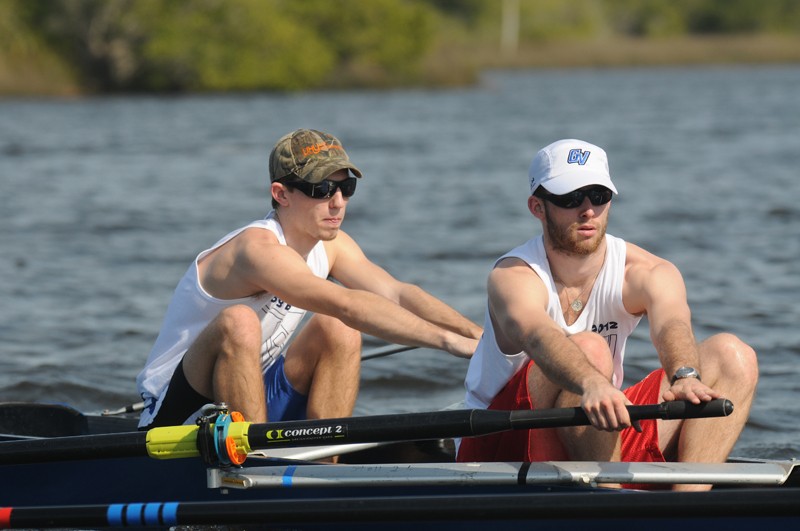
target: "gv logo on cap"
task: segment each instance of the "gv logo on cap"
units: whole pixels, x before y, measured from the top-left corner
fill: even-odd
[[[589,151],[584,151],[580,149],[571,149],[568,155],[568,163],[572,164],[576,163],[580,165],[585,165],[591,152]]]

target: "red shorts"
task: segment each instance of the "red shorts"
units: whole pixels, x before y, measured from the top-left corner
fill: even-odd
[[[462,439],[457,458],[458,462],[486,461],[511,462],[565,461],[570,459],[557,434],[557,428],[548,429],[514,430],[478,437]],[[621,462],[664,462],[665,460],[659,448],[657,425],[657,420],[641,420],[642,433],[631,428],[621,431]],[[536,409],[528,392],[527,375],[534,362],[529,362],[527,366],[519,371],[507,384],[494,399],[489,408],[495,410],[507,410]],[[660,386],[664,372],[662,368],[649,374],[645,379],[623,392],[634,405],[658,404],[660,397]]]

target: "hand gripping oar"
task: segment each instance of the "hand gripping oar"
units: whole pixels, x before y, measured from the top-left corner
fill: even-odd
[[[0,443],[0,464],[7,464],[146,455],[160,459],[201,456],[211,465],[242,464],[250,451],[277,448],[376,442],[389,442],[477,436],[515,429],[531,429],[589,425],[589,420],[581,407],[552,409],[503,411],[476,409],[280,422],[254,424],[240,420],[241,414],[224,412],[197,425],[154,428],[144,432],[36,439]],[[717,399],[697,405],[681,401],[665,402],[657,405],[627,406],[632,421],[648,419],[683,419],[727,416],[734,410],[730,400]]]

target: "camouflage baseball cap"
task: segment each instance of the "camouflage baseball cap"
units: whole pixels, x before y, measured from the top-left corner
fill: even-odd
[[[347,169],[357,177],[362,177],[362,173],[356,166],[352,164],[340,141],[335,137],[329,134],[315,130],[307,129],[299,129],[282,137],[276,144],[269,157],[270,179],[273,182],[292,174],[305,181],[312,183],[318,183],[325,179],[338,170]]]

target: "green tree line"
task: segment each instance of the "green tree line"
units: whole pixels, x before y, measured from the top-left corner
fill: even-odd
[[[0,0],[0,91],[26,90],[57,93],[60,87],[70,87],[77,92],[154,91],[299,90],[326,87],[389,86],[460,81],[480,65],[468,59],[468,50],[500,50],[500,31],[513,32],[514,46],[528,46],[567,39],[595,39],[610,36],[655,39],[686,35],[800,34],[800,2],[796,0],[219,0]]]

